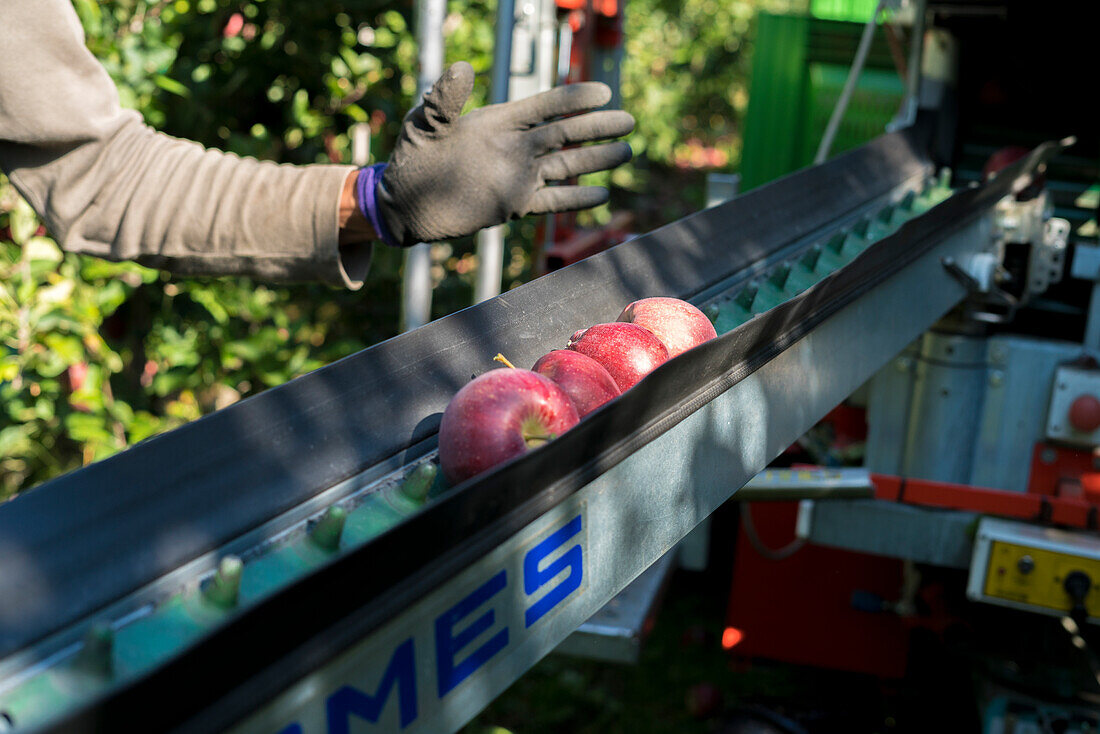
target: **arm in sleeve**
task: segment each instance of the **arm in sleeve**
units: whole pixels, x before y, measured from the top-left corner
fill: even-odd
[[[370,263],[371,243],[339,246],[339,207],[344,184],[354,167],[331,165],[290,166],[243,158],[161,134],[144,125],[136,112],[122,110],[111,78],[86,48],[80,22],[68,0],[1,0],[0,17],[0,168],[39,214],[64,248],[113,260],[131,260],[182,275],[248,275],[269,280],[316,280],[352,288],[360,287]]]

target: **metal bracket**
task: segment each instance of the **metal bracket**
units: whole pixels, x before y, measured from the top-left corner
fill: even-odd
[[[1065,257],[1068,239],[1071,229],[1070,223],[1062,218],[1050,218],[1044,223],[1041,244],[1033,243],[1029,263],[1027,292],[1034,294],[1042,293],[1052,284],[1061,281],[1064,273]]]
[[[996,243],[1001,252],[1007,243],[1021,243],[1030,245],[1026,285],[1020,300],[1026,301],[1032,296],[1045,292],[1050,285],[1061,280],[1064,273],[1066,248],[1071,227],[1066,219],[1051,217],[1052,207],[1047,191],[1043,191],[1037,197],[1019,202],[1014,196],[1007,196],[999,202],[996,208]]]
[[[964,305],[965,313],[968,318],[985,323],[1006,323],[1012,320],[1020,303],[1014,296],[994,285],[992,276],[996,269],[996,259],[991,253],[981,253],[968,259],[968,267],[964,267],[951,257],[942,258],[941,263],[946,271],[966,289],[970,297]],[[1004,311],[990,311],[988,307],[1000,307]]]

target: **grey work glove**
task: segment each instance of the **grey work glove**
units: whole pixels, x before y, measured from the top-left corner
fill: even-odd
[[[610,102],[611,92],[605,84],[593,82],[566,85],[522,100],[480,108],[460,115],[473,87],[474,71],[467,62],[453,64],[424,96],[423,103],[408,114],[390,160],[375,191],[380,214],[392,244],[405,245],[469,235],[481,229],[531,214],[571,211],[601,204],[610,198],[607,189],[595,186],[547,186],[551,182],[619,166],[631,158],[631,149],[624,141],[561,150],[567,146],[618,137],[630,132],[635,124],[631,115],[622,111],[588,111]]]

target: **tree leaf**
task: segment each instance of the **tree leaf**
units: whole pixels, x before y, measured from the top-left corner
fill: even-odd
[[[52,239],[41,236],[32,236],[27,241],[23,248],[25,257],[29,260],[34,261],[46,261],[55,263],[63,261],[64,255],[60,249]]]
[[[40,303],[55,304],[59,304],[68,301],[71,297],[76,284],[74,280],[65,279],[49,287],[43,288],[38,291],[38,299]]]
[[[74,336],[53,333],[46,335],[44,341],[48,348],[67,365],[76,364],[83,361],[85,356],[82,341]]]
[[[190,89],[183,84],[163,74],[159,74],[154,77],[154,81],[157,86],[172,94],[188,99],[191,95]]]
[[[28,242],[37,230],[39,225],[36,214],[25,200],[19,199],[9,214],[9,224],[13,241],[18,245],[23,245]]]

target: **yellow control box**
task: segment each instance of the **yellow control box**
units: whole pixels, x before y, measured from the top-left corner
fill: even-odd
[[[1074,605],[1074,600],[1067,588],[1067,579],[1071,579],[1070,587],[1080,589],[1086,580],[1088,589],[1082,600],[1092,622],[1100,622],[1100,535],[1083,531],[1066,531],[987,518],[981,521],[975,542],[967,594],[971,599],[1049,614],[1066,615]]]

